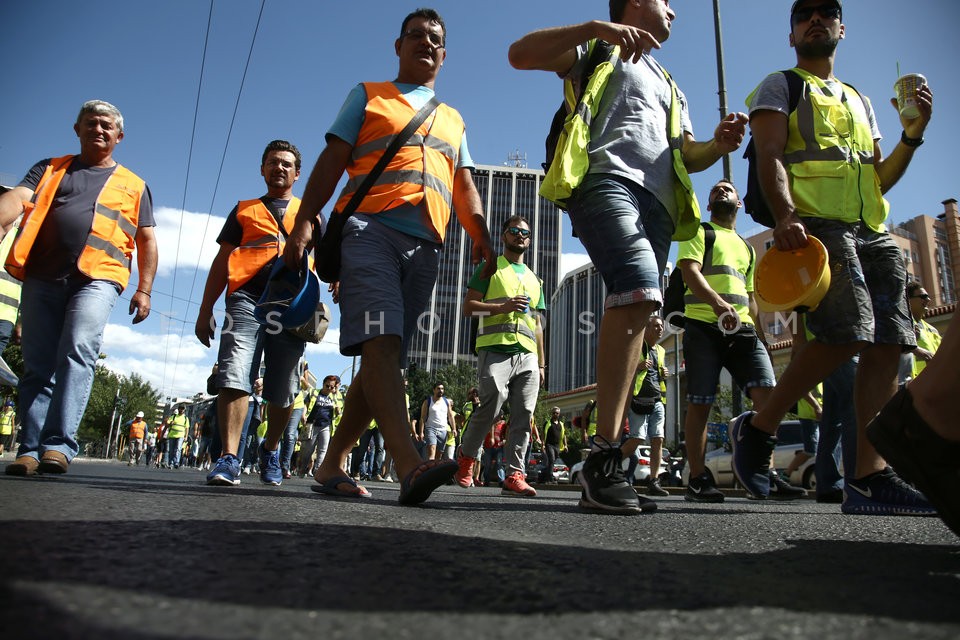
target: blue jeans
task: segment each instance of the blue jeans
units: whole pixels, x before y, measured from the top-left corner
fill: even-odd
[[[822,411],[814,470],[817,484],[817,493],[822,494],[843,488],[843,477],[853,478],[856,470],[857,427],[853,398],[857,364],[854,358],[840,366],[823,381]],[[840,453],[842,453],[843,467],[843,476],[839,468]]]
[[[290,466],[296,443],[298,436],[298,430],[301,417],[305,408],[301,407],[292,410],[292,411],[280,443],[280,463],[283,470],[290,471]]]
[[[367,454],[371,441],[373,442],[373,459],[366,466],[365,471],[367,475],[372,476],[380,473],[385,457],[384,440],[379,428],[367,429],[360,438],[355,459],[351,460],[351,473],[354,475],[362,471],[362,462],[367,461]]]
[[[75,439],[79,424],[87,405],[102,342],[103,330],[119,295],[116,285],[106,281],[45,282],[28,277],[23,287],[20,310],[22,322],[22,350],[25,372],[19,386],[22,427],[18,456],[27,455],[39,458],[45,451],[57,451],[70,460],[77,455],[79,447]]]
[[[181,460],[183,437],[177,438],[167,438],[167,446],[164,463],[171,467],[179,467]]]

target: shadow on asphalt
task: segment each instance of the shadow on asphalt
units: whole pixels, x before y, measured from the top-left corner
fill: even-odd
[[[930,623],[960,622],[960,607],[945,605],[957,591],[960,557],[955,547],[890,543],[804,540],[788,541],[790,548],[765,553],[677,554],[629,549],[611,551],[526,542],[522,543],[389,528],[293,523],[165,520],[161,521],[60,522],[22,521],[0,523],[0,538],[9,551],[0,582],[0,600],[16,619],[45,619],[45,632],[69,627],[70,633],[54,637],[106,637],[100,629],[82,629],[67,611],[51,611],[51,606],[9,586],[10,577],[87,588],[104,587],[149,596],[177,598],[247,607],[278,607],[308,610],[501,614],[568,613],[572,611],[623,612],[663,609],[695,610],[732,607],[767,607],[799,612],[879,616]],[[830,566],[830,583],[824,584],[823,566]],[[649,588],[651,575],[657,576],[657,589]]]

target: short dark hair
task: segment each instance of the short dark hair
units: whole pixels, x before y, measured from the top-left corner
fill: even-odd
[[[908,299],[914,296],[914,295],[918,290],[923,288],[923,285],[918,281],[910,281],[906,286],[906,295]]]
[[[327,375],[323,380],[323,384],[325,384],[329,381],[333,381],[335,383],[339,383],[339,377],[335,375]]]
[[[415,18],[423,18],[440,26],[442,32],[444,45],[446,45],[447,37],[447,33],[444,21],[440,15],[436,10],[429,8],[418,8],[406,16],[403,21],[401,27],[400,34],[401,38],[406,32],[407,25],[409,21]]]
[[[299,171],[301,167],[301,154],[297,147],[288,141],[279,139],[269,142],[262,155],[261,166],[265,164],[266,158],[271,151],[280,151],[291,152],[295,157],[295,168]]]
[[[724,178],[717,181],[711,188],[711,193],[715,187],[721,184],[725,184],[729,185],[738,196],[739,198],[739,192],[735,184],[730,180]]]
[[[617,23],[621,22],[626,5],[629,0],[609,0],[609,8],[610,20]]]
[[[509,227],[516,225],[518,223],[522,222],[526,224],[528,228],[531,228],[530,222],[522,215],[516,214],[506,219],[502,224],[501,233],[505,233]]]

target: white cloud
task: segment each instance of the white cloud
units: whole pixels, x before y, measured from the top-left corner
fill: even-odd
[[[170,276],[175,268],[192,272],[196,270],[205,273],[208,269],[219,249],[216,239],[223,225],[225,218],[203,213],[190,212],[160,205],[154,212],[157,225],[155,229],[159,255],[158,276]]]
[[[571,272],[592,261],[587,254],[579,253],[562,253],[560,257],[560,265],[561,279]]]

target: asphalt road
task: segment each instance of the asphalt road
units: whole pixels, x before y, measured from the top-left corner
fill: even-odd
[[[147,470],[118,463],[77,459],[64,477],[17,478],[0,475],[0,638],[118,638],[291,639],[498,638],[525,639],[656,638],[960,638],[960,541],[936,518],[843,516],[836,505],[819,505],[811,500],[759,503],[731,496],[723,505],[689,504],[679,496],[660,499],[657,513],[632,517],[598,516],[579,511],[576,491],[544,488],[535,499],[502,498],[496,489],[441,488],[424,507],[399,507],[396,484],[370,483],[374,498],[360,502],[324,498],[310,491],[308,480],[292,479],[278,488],[262,486],[255,476],[244,476],[240,487],[205,487],[199,470]]]

